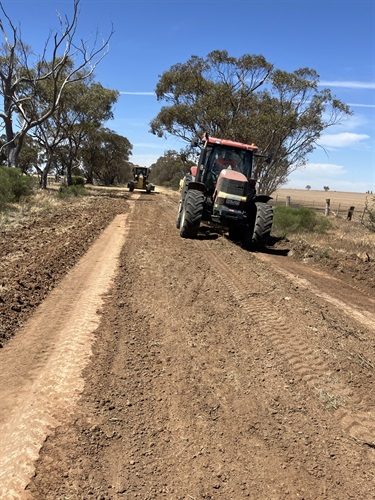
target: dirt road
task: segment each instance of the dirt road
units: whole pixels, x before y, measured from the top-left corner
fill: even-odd
[[[375,406],[374,373],[375,295],[373,289],[353,284],[285,256],[284,248],[261,254],[250,254],[220,235],[203,232],[198,240],[182,240],[174,228],[177,195],[160,190],[151,196],[132,194],[123,213],[119,214],[0,353],[1,372],[0,395],[0,498],[73,499],[167,498],[172,499],[373,499],[375,489]]]

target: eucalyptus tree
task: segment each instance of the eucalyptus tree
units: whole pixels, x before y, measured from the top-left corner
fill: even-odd
[[[47,177],[51,169],[59,165],[60,172],[65,174],[68,186],[72,184],[72,168],[79,163],[79,150],[86,136],[92,131],[101,127],[104,122],[113,118],[112,108],[119,96],[119,91],[104,88],[101,84],[93,81],[93,75],[85,80],[78,81],[70,85],[66,89],[55,112],[48,118],[34,128],[31,135],[37,140],[44,152],[44,162],[40,169],[43,189],[46,187]],[[53,96],[53,82],[49,78],[38,84],[34,100],[34,106],[38,108],[47,107]],[[62,76],[64,79],[65,72]]]
[[[59,28],[50,33],[46,41],[41,56],[35,56],[26,42],[22,39],[20,30],[7,14],[0,0],[0,30],[5,41],[0,49],[0,95],[2,99],[0,106],[0,117],[3,121],[7,142],[7,162],[9,166],[17,167],[19,155],[26,135],[29,131],[49,118],[57,109],[68,86],[76,82],[83,81],[94,73],[95,68],[108,51],[109,41],[113,34],[113,29],[105,39],[99,40],[99,34],[95,36],[92,44],[77,36],[77,28],[80,0],[73,0],[72,15],[70,19],[66,16],[58,15]],[[53,90],[51,99],[47,106],[36,113],[32,104],[38,84],[47,79],[51,80]],[[74,66],[69,66],[72,60],[76,61]]]
[[[107,186],[124,182],[128,179],[130,172],[130,166],[129,159],[132,153],[132,145],[126,137],[122,136],[107,128],[103,127],[95,130],[91,130],[85,139],[81,149],[81,166],[82,172],[88,183],[93,183],[96,181]]]
[[[156,184],[163,185],[174,188],[177,188],[181,179],[190,166],[194,164],[194,162],[187,159],[185,155],[179,153],[173,150],[165,151],[164,155],[158,158],[156,162],[151,167],[150,179]]]
[[[263,56],[246,54],[238,58],[230,57],[226,51],[215,50],[204,59],[194,55],[185,63],[178,63],[162,74],[156,87],[157,99],[166,103],[150,124],[152,133],[161,137],[171,134],[187,142],[206,131],[211,135],[246,143],[255,143],[269,160],[258,159],[253,175],[260,181],[260,191],[270,193],[285,182],[290,173],[302,167],[306,162],[307,155],[313,151],[322,132],[329,127],[338,123],[350,112],[349,107],[334,97],[329,89],[319,89],[319,76],[313,69],[303,68],[288,72],[276,69]]]

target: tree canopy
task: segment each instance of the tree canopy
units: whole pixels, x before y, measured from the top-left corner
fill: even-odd
[[[89,131],[82,145],[81,152],[81,161],[82,159],[81,169],[84,176],[90,183],[95,179],[97,179],[103,184],[107,186],[117,183],[124,183],[130,177],[130,167],[129,158],[131,154],[132,144],[124,137],[105,127]]]
[[[100,128],[103,122],[113,118],[112,106],[117,100],[119,95],[117,91],[104,88],[101,84],[93,81],[93,76],[83,81],[78,81],[66,88],[58,107],[52,115],[30,131],[30,135],[36,140],[43,154],[42,166],[38,167],[42,182],[42,187],[46,187],[47,177],[50,170],[58,165],[61,172],[66,176],[67,184],[71,184],[73,167],[78,161],[78,152],[84,140],[90,132]],[[49,106],[53,97],[53,82],[49,79],[39,82],[32,105],[38,111]],[[65,71],[60,78],[64,78]]]
[[[167,186],[167,187],[178,188],[181,179],[189,168],[189,167],[195,163],[186,159],[185,155],[179,153],[173,150],[165,151],[164,155],[157,160],[151,167],[150,180],[156,184]]]
[[[323,130],[337,123],[346,115],[351,114],[348,106],[332,96],[330,89],[319,89],[319,75],[313,70],[305,67],[289,73],[275,68],[263,56],[246,54],[238,58],[229,56],[227,52],[217,50],[210,53],[204,58],[193,56],[185,63],[176,64],[162,74],[156,87],[157,100],[167,102],[150,124],[152,133],[161,137],[170,134],[189,142],[196,136],[201,136],[206,130],[210,135],[245,143],[254,143],[267,155],[271,155],[271,162],[257,161],[254,173],[260,184],[260,191],[270,193],[286,182],[289,174],[305,165],[307,155],[312,152]]]
[[[80,0],[73,0],[73,10],[71,19],[58,15],[59,28],[52,32],[46,41],[42,55],[37,59],[33,54],[31,49],[21,37],[20,31],[9,17],[0,0],[0,31],[4,37],[4,42],[0,49],[0,95],[2,99],[0,106],[0,117],[3,121],[7,142],[7,160],[9,166],[18,166],[18,159],[26,134],[31,130],[52,116],[59,106],[67,86],[85,80],[93,74],[96,66],[106,54],[108,50],[108,44],[113,32],[101,43],[97,44],[97,38],[91,46],[84,40],[77,40],[76,33]],[[35,96],[41,83],[49,80],[51,89],[50,98],[44,107],[35,107]],[[16,121],[17,127],[13,127]]]

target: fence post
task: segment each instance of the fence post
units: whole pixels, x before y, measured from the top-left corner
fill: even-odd
[[[328,216],[330,213],[330,199],[326,199],[325,215],[326,216]]]
[[[366,197],[364,207],[361,218],[361,224],[363,224],[363,222],[364,216],[368,208],[368,199],[366,195]]]
[[[352,220],[353,215],[355,207],[353,206],[351,206],[348,211],[347,218],[347,220],[350,220],[348,221]]]

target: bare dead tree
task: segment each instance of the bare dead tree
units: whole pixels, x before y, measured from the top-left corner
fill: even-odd
[[[73,9],[72,18],[58,14],[59,29],[50,33],[46,41],[41,55],[33,58],[30,48],[22,38],[20,28],[17,28],[5,11],[0,0],[0,30],[4,39],[4,43],[0,52],[0,94],[4,103],[0,108],[0,117],[3,121],[7,142],[3,147],[7,148],[8,166],[17,167],[19,154],[26,134],[33,128],[47,120],[57,109],[67,86],[78,81],[83,81],[92,75],[96,67],[109,51],[109,42],[114,32],[113,26],[109,35],[100,41],[98,31],[92,40],[76,39],[80,0],[73,0]],[[38,86],[43,80],[49,80],[52,84],[52,96],[45,108],[38,108],[33,105],[33,100],[37,92]],[[13,125],[15,116],[17,121],[16,130]]]

